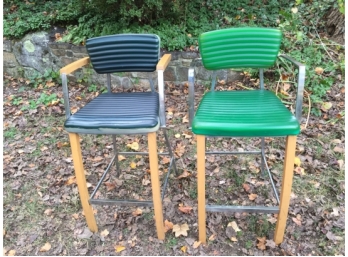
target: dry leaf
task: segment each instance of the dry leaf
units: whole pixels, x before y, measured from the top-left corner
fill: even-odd
[[[179,224],[177,224],[173,226],[173,233],[175,233],[175,237],[179,237],[180,235],[187,236],[187,230],[189,230],[189,228],[187,224],[186,223],[181,225]]]
[[[137,166],[135,162],[131,162],[130,165],[131,169],[135,169]]]
[[[325,112],[326,112],[331,108],[333,104],[330,102],[324,102],[321,106],[321,110]]]
[[[104,230],[100,233],[101,236],[106,237],[108,234],[109,236],[109,231],[106,229]]]
[[[104,184],[106,185],[107,189],[107,191],[111,191],[111,190],[115,189],[116,185],[115,183],[109,182],[105,182]]]
[[[209,238],[208,240],[210,241],[214,241],[216,238],[216,234],[212,234]]]
[[[195,249],[199,247],[200,244],[201,246],[201,241],[195,241],[192,247]]]
[[[162,156],[162,162],[161,160],[162,164],[166,164],[170,162],[170,158],[166,156]]]
[[[319,75],[323,73],[324,71],[324,69],[320,67],[316,67],[315,70],[315,72]]]
[[[180,206],[179,209],[181,212],[189,214],[192,210],[193,208],[189,206]]]
[[[121,155],[118,155],[118,161],[121,161],[126,159],[125,156]]]
[[[245,183],[242,185],[245,191],[248,192],[250,191],[250,186],[247,184]]]
[[[302,226],[301,220],[298,219],[294,217],[292,219],[298,226]]]
[[[103,160],[104,160],[104,158],[100,156],[98,156],[94,158],[93,161],[95,162],[99,162]]]
[[[298,12],[298,8],[296,7],[292,8],[291,7],[291,11],[295,14]]]
[[[183,118],[182,122],[185,123],[189,123],[188,115],[186,114]]]
[[[74,219],[78,219],[79,216],[78,213],[74,213],[76,214],[72,214],[72,215]]]
[[[120,252],[126,249],[124,246],[120,245],[116,245],[114,248],[115,248],[115,252]]]
[[[147,185],[151,183],[150,180],[149,180],[145,178],[142,180],[142,185],[146,186]]]
[[[344,150],[346,149],[342,148],[336,146],[333,150],[334,152],[343,153],[346,151]]]
[[[249,199],[249,200],[253,201],[254,200],[259,196],[256,194],[250,194],[248,195]]]
[[[283,83],[283,89],[285,92],[289,90],[291,86],[289,83]]]
[[[237,242],[238,241],[236,237],[231,237],[230,240],[234,242]]]
[[[127,148],[128,147],[136,151],[139,149],[139,144],[136,142],[131,143],[133,144],[127,144]]]
[[[179,249],[183,252],[186,253],[187,249],[187,246],[183,246]]]
[[[233,228],[235,231],[236,232],[241,231],[238,227],[237,223],[235,221],[231,221],[233,222],[228,223],[227,227],[229,227],[229,226]]]
[[[169,220],[165,220],[164,223],[164,229],[165,233],[170,230],[173,229],[173,223],[168,221]]]
[[[10,250],[8,254],[8,256],[15,256],[16,251],[14,250]]]
[[[294,171],[296,172],[294,173],[301,175],[301,176],[305,175],[304,169],[300,167],[296,167]]]
[[[274,241],[272,240],[266,240],[266,246],[267,246],[273,249],[274,247],[275,249],[276,245]]]
[[[272,224],[275,224],[277,222],[277,218],[273,217],[271,217],[268,219],[266,220],[268,221]]]
[[[177,134],[175,134],[175,138],[180,138],[181,136],[179,133]]]
[[[48,217],[49,216],[52,214],[53,210],[51,209],[47,209],[44,211],[44,215],[45,213]]]
[[[76,177],[74,176],[73,176],[69,177],[69,178],[65,183],[65,185],[70,185],[74,183],[76,183]]]
[[[258,249],[263,250],[267,249],[266,248],[265,244],[266,242],[266,237],[261,237],[263,238],[257,237],[257,239],[259,242],[257,245]]]
[[[184,170],[184,171],[181,175],[176,178],[178,179],[185,178],[191,176],[191,174],[186,170]]]
[[[342,160],[337,160],[337,162],[339,166],[340,169],[342,169],[344,164],[344,161]]]
[[[132,212],[133,217],[134,216],[138,216],[142,215],[142,211],[143,212],[140,208],[137,208],[136,210]]]
[[[41,247],[40,252],[46,252],[50,250],[51,249],[51,245],[48,241],[44,246]]]
[[[299,157],[295,157],[294,159],[294,163],[296,166],[300,166],[301,165],[301,161]]]

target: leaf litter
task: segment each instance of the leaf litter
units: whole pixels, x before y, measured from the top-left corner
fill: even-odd
[[[331,255],[345,253],[341,243],[344,236],[344,174],[344,146],[345,142],[341,111],[344,101],[339,88],[333,87],[322,107],[323,117],[310,116],[307,127],[298,137],[296,161],[305,174],[294,171],[294,184],[288,220],[284,243],[275,247],[272,236],[277,219],[276,215],[265,215],[241,213],[207,213],[207,238],[213,245],[194,248],[193,243],[198,242],[197,217],[196,165],[195,137],[188,129],[188,120],[185,87],[167,83],[166,106],[172,106],[168,127],[172,131],[170,138],[180,176],[171,175],[165,198],[164,210],[166,237],[164,241],[157,240],[152,208],[144,208],[141,215],[134,215],[135,208],[123,207],[93,206],[100,232],[95,234],[88,230],[80,204],[68,139],[62,127],[65,121],[63,104],[57,102],[52,106],[30,110],[20,110],[23,105],[31,99],[40,96],[40,90],[45,90],[49,93],[61,93],[60,85],[39,89],[29,88],[25,91],[17,92],[22,82],[10,85],[6,81],[10,79],[5,76],[4,91],[4,115],[4,161],[3,166],[4,178],[4,246],[17,255],[36,255],[45,244],[45,238],[50,235],[50,242],[55,242],[47,252],[54,255],[110,255],[118,251],[137,256],[135,249],[154,255],[177,255],[185,253],[180,249],[188,243],[184,240],[189,237],[194,240],[187,246],[185,254],[198,255],[224,255],[233,253],[240,255],[253,255],[262,252],[266,255],[316,255],[324,253]],[[206,161],[207,181],[207,199],[209,203],[223,202],[236,205],[252,204],[260,199],[267,204],[273,204],[271,190],[267,191],[265,186],[269,186],[259,175],[259,161],[248,158],[232,156],[216,156]],[[121,178],[112,174],[108,175],[96,197],[101,198],[105,196],[121,198],[128,195],[134,199],[151,199],[147,157],[134,158],[118,155],[122,167]],[[112,155],[113,149],[109,137],[82,136],[81,142],[87,181],[92,191]],[[266,139],[268,162],[277,187],[281,184],[284,142],[278,139]],[[215,141],[227,150],[252,150],[259,142],[247,142],[240,139],[217,139],[213,142],[208,139],[213,147]],[[146,136],[132,137],[117,137],[117,143],[126,150],[138,151],[146,145]],[[82,86],[72,85],[72,95],[79,96],[80,100],[72,99],[75,111],[95,96]],[[232,217],[242,232],[237,232],[229,225],[229,244],[226,240],[227,233],[221,233],[221,227],[230,222]],[[22,97],[22,105],[16,106],[11,105],[10,95]],[[197,104],[204,91],[204,87],[198,86],[195,98]],[[170,161],[168,157],[160,157],[160,165],[166,169]],[[216,89],[238,89],[238,85],[224,84]],[[324,121],[325,115],[338,118],[335,123]],[[283,85],[282,90],[291,95],[293,89]],[[192,207],[187,213],[180,210],[177,206]],[[173,237],[177,239],[176,247],[168,247]],[[35,229],[28,227],[29,224],[41,224]],[[254,200],[249,199],[249,195],[258,195]],[[160,146],[165,145],[159,134]],[[26,203],[36,208],[28,210]],[[130,165],[133,161],[136,165],[134,170]],[[303,195],[305,186],[309,195]],[[73,247],[69,247],[67,242],[73,242]],[[23,240],[29,234],[30,241]],[[29,210],[38,210],[33,215]],[[136,234],[139,240],[132,240]],[[135,192],[130,189],[142,189]],[[190,229],[185,230],[185,223]],[[179,93],[169,94],[174,91]]]

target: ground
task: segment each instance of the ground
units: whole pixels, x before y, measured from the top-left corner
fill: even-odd
[[[321,116],[307,115],[309,105],[306,99],[301,132],[298,138],[296,153],[296,166],[290,206],[284,242],[277,247],[272,240],[276,221],[276,215],[237,213],[207,213],[207,245],[199,244],[197,226],[196,153],[195,136],[188,130],[187,115],[187,85],[166,84],[166,107],[169,138],[175,152],[179,176],[171,174],[164,201],[164,215],[168,228],[164,242],[157,239],[152,208],[137,207],[95,206],[95,210],[99,231],[93,234],[88,230],[79,199],[75,178],[68,135],[63,128],[65,118],[63,104],[56,99],[62,99],[62,90],[60,84],[48,82],[32,86],[24,79],[15,79],[5,75],[3,102],[4,117],[3,182],[3,235],[4,255],[344,255],[345,221],[344,147],[345,143],[344,119],[342,113],[345,104],[344,88],[334,84],[325,101],[333,105],[325,107]],[[206,165],[208,202],[218,204],[236,203],[243,204],[261,204],[274,205],[275,199],[269,182],[261,176],[259,159],[254,156],[208,156]],[[122,174],[117,178],[113,172],[107,176],[103,187],[96,197],[147,199],[151,194],[148,158],[142,156],[128,157],[121,158]],[[82,149],[89,190],[91,191],[112,157],[112,141],[110,136],[82,136]],[[266,138],[267,161],[276,184],[280,187],[285,138]],[[260,144],[260,140],[216,138],[207,140],[207,149],[233,149],[238,151],[256,149]],[[99,93],[101,86],[87,86],[76,83],[70,87],[74,111]],[[141,151],[146,150],[146,136],[123,136],[116,139],[121,150]],[[188,224],[188,234],[176,237],[171,228],[171,222],[175,225]],[[161,179],[168,170],[168,158],[160,157]],[[242,89],[238,83],[225,85],[222,81],[217,90]],[[196,104],[207,87],[196,85]],[[159,133],[159,150],[165,150],[164,141]],[[244,86],[254,89],[253,80],[246,80]],[[236,232],[229,224],[237,225],[240,231]],[[144,90],[138,87],[133,90]]]

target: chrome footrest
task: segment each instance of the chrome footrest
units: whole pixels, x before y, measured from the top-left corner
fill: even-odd
[[[206,205],[206,207],[205,207],[207,212],[241,212],[260,213],[279,213],[279,206],[272,207],[262,206],[233,206],[213,205]]]
[[[100,199],[90,199],[89,202],[90,204],[101,205],[110,205],[129,206],[136,206],[151,207],[153,206],[153,202],[151,201],[146,201],[128,200],[118,200]]]

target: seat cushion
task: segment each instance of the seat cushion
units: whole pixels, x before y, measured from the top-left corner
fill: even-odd
[[[157,92],[138,92],[134,93],[106,93],[100,95],[87,104],[73,115],[68,118],[65,123],[65,129],[70,132],[88,133],[89,130],[93,132],[99,131],[99,129],[106,129],[109,131],[123,129],[128,130],[146,128],[153,128],[158,126],[159,120],[159,97]]]
[[[200,103],[192,124],[192,131],[196,134],[211,136],[253,137],[278,136],[297,135],[300,131],[300,127],[298,122],[291,112],[287,109],[274,93],[266,90],[256,90],[252,91],[215,91],[206,93]]]

